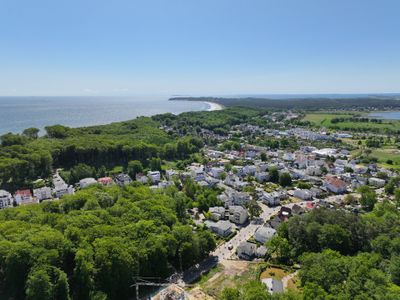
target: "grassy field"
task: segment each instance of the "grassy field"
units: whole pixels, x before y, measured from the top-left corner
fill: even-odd
[[[310,113],[305,115],[303,119],[304,121],[308,121],[314,125],[320,127],[324,127],[332,129],[347,130],[355,130],[366,131],[371,130],[383,132],[388,131],[400,131],[400,121],[390,120],[385,120],[381,123],[363,122],[350,122],[352,121],[341,122],[334,124],[330,121],[335,118],[348,118],[352,116],[352,114],[336,113]]]
[[[382,166],[390,168],[400,168],[400,150],[395,148],[380,148],[378,149],[374,149],[371,154],[371,156],[378,158],[378,161]],[[393,161],[393,165],[386,164],[387,160],[391,160]]]

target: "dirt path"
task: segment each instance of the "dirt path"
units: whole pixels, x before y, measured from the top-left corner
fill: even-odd
[[[288,287],[288,285],[290,281],[291,280],[296,276],[298,272],[297,271],[295,272],[290,274],[282,278],[282,281],[284,290],[286,290]]]

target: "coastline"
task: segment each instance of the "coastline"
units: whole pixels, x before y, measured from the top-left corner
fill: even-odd
[[[208,107],[207,111],[214,111],[223,110],[224,108],[225,107],[220,104],[214,102],[210,102],[206,101],[208,102],[203,102],[209,105],[209,109]]]

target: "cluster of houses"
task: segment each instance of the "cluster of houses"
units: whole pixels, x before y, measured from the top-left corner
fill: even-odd
[[[224,205],[210,208],[209,218],[203,223],[217,235],[223,238],[230,236],[235,229],[247,225],[249,216],[246,207],[246,203],[253,199],[261,202],[269,206],[278,206],[283,201],[291,198],[289,202],[308,201],[306,208],[311,209],[316,202],[319,206],[331,207],[329,203],[329,199],[343,199],[344,194],[355,191],[362,185],[368,185],[377,189],[381,188],[386,184],[387,180],[378,176],[385,172],[385,179],[395,175],[391,171],[378,167],[373,164],[366,166],[360,165],[358,161],[351,158],[349,151],[345,149],[325,148],[319,149],[314,147],[306,146],[292,152],[245,145],[241,151],[230,150],[220,151],[212,149],[206,149],[206,155],[210,161],[207,165],[199,167],[192,177],[196,180],[200,181],[212,179],[220,186],[224,187],[224,192],[218,197]],[[250,259],[256,257],[262,257],[266,250],[264,246],[265,242],[275,234],[278,225],[288,216],[304,212],[303,208],[295,204],[289,212],[284,205],[277,216],[258,229],[254,237],[255,242],[243,242],[237,249],[237,253],[240,258]],[[276,184],[274,189],[266,189],[266,184],[270,179],[269,171],[271,167],[276,168],[280,174],[284,172],[290,175],[295,184],[290,187],[282,187]],[[245,186],[252,186],[256,192],[249,194],[246,190]],[[265,153],[267,157],[267,163],[260,160],[261,153]],[[304,183],[301,187],[297,187],[296,181]],[[229,170],[225,169],[226,163],[230,164]]]
[[[52,177],[53,188],[46,186],[38,188],[17,190],[14,195],[4,190],[0,190],[0,209],[3,208],[12,207],[18,205],[23,205],[37,203],[41,202],[45,200],[58,199],[66,195],[74,194],[77,188],[82,189],[94,184],[100,184],[106,186],[116,184],[121,186],[129,184],[133,181],[132,180],[129,175],[122,173],[114,176],[113,178],[109,177],[104,177],[96,179],[90,177],[81,179],[75,186],[69,185],[65,182],[57,171]],[[159,171],[151,171],[147,174],[145,182],[149,182],[153,183],[152,188],[165,187],[172,184],[171,182],[161,181],[161,175]],[[139,173],[137,178],[141,178]],[[144,182],[143,178],[141,181]]]

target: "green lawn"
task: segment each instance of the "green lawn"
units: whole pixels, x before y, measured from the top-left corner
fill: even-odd
[[[381,149],[376,149],[372,151],[371,156],[378,158],[378,162],[390,168],[391,167],[395,167],[399,168],[400,166],[400,150],[395,148],[379,148]],[[385,162],[389,159],[393,161],[393,165],[389,165]]]
[[[370,130],[379,131],[400,131],[400,121],[386,120],[381,123],[363,122],[341,122],[334,124],[330,122],[334,118],[342,117],[346,118],[351,117],[351,114],[337,113],[310,113],[305,116],[303,120],[311,122],[314,126],[321,126],[332,129],[347,130],[357,129],[366,131]]]

